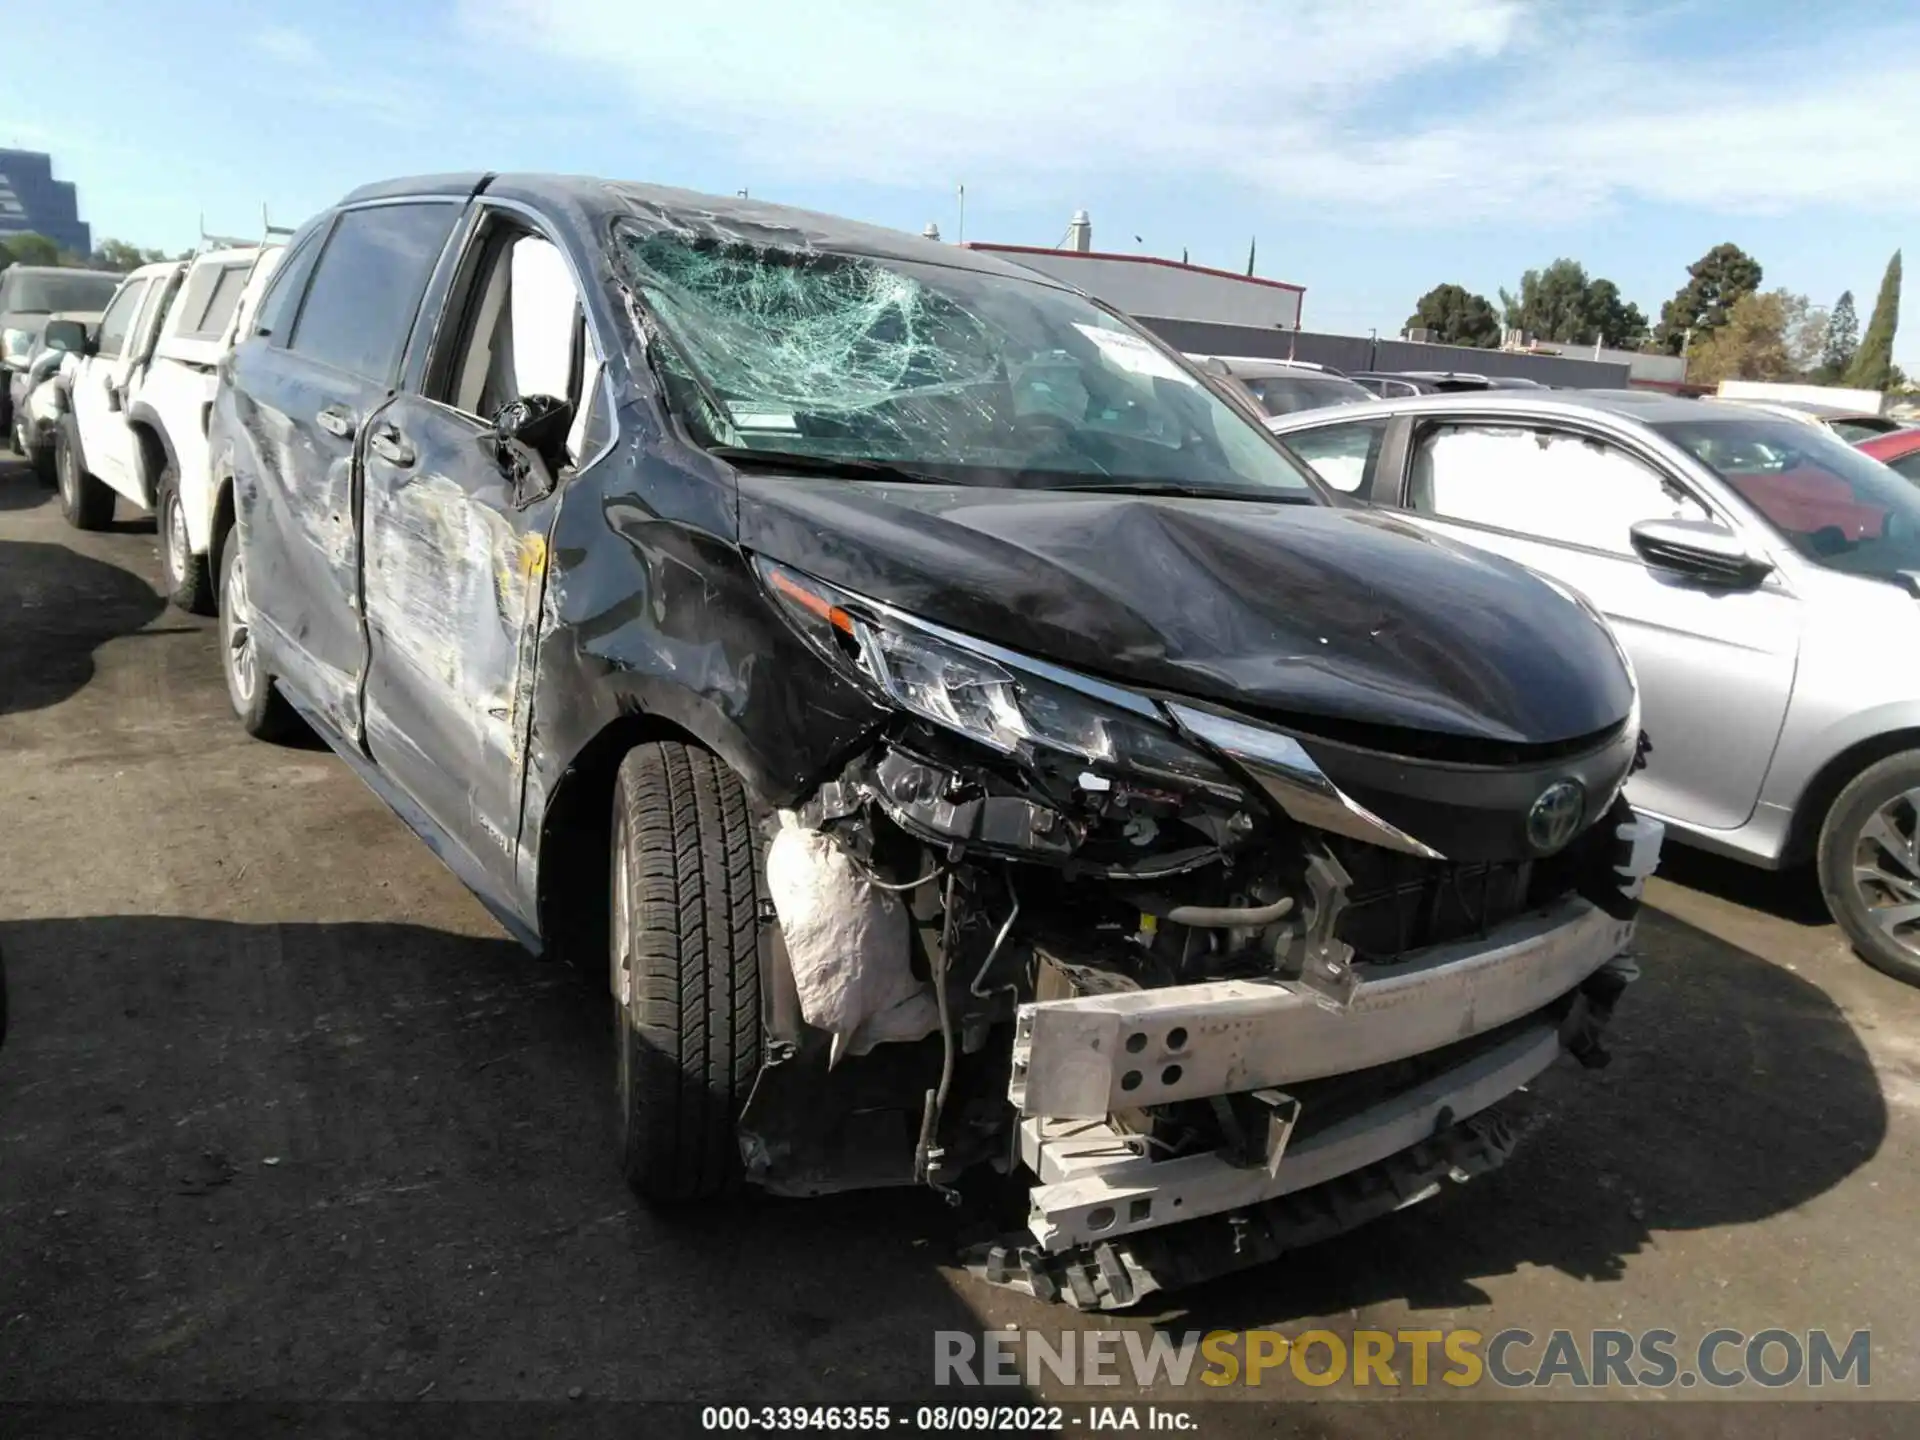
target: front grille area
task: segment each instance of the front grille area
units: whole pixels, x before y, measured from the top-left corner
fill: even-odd
[[[1355,949],[1357,960],[1386,964],[1427,946],[1480,936],[1518,914],[1549,902],[1565,889],[1549,894],[1536,884],[1533,861],[1469,862],[1432,861],[1360,844],[1340,844],[1335,851],[1352,880],[1336,934]]]

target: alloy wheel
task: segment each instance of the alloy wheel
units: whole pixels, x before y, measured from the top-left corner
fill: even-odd
[[[190,560],[190,547],[183,506],[177,493],[169,493],[165,519],[166,539],[166,561],[169,577],[176,587],[184,582]]]
[[[252,701],[257,683],[257,664],[251,628],[251,617],[243,559],[237,554],[230,565],[226,590],[221,607],[221,624],[225,660],[236,698],[243,704]]]
[[[1920,956],[1920,789],[1910,789],[1886,801],[1869,816],[1856,838],[1852,884],[1869,921],[1893,943]]]

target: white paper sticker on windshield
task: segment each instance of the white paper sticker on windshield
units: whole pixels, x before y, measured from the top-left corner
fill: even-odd
[[[1119,368],[1142,376],[1175,380],[1189,385],[1197,383],[1168,357],[1140,336],[1076,322],[1075,327],[1099,348],[1106,359]]]
[[[728,406],[734,425],[741,430],[794,432],[799,429],[793,412],[763,409],[734,404]]]

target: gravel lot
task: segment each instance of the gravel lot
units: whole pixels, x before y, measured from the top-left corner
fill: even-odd
[[[1174,1329],[1667,1327],[1691,1338],[1715,1328],[1873,1330],[1872,1398],[1919,1399],[1920,996],[1852,960],[1801,877],[1766,877],[1682,855],[1655,889],[1641,935],[1645,978],[1623,1002],[1607,1071],[1554,1070],[1538,1096],[1554,1119],[1503,1172],[1279,1265],[1171,1298],[1151,1315],[1093,1321],[978,1285],[951,1264],[965,1219],[920,1192],[736,1205],[669,1222],[637,1209],[614,1172],[607,1014],[590,983],[521,953],[427,851],[322,747],[277,749],[246,740],[228,715],[211,625],[163,606],[151,522],[124,519],[108,534],[78,535],[20,464],[0,460],[0,937],[13,997],[0,1068],[0,1399],[559,1399],[567,1396],[851,1403],[928,1395],[935,1330],[1166,1325]],[[1323,1404],[1322,1433],[1389,1433],[1388,1416]],[[1852,1434],[1878,1429],[1889,1412],[1853,1406]],[[1690,1405],[1697,1433],[1720,1433],[1709,1409]]]

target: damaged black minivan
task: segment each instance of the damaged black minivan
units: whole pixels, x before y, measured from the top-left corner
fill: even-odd
[[[1597,1064],[1661,831],[1620,798],[1644,745],[1633,673],[1598,613],[1552,580],[1338,502],[1257,421],[1153,336],[1062,283],[966,249],[773,205],[586,179],[435,176],[365,187],[302,229],[223,374],[213,421],[223,657],[234,709],[262,737],[305,717],[522,941],[604,972],[614,1001],[624,1172],[648,1200],[695,1201],[743,1180],[786,1195],[916,1183],[949,1192],[973,1168],[1024,1180],[1029,1214],[972,1259],[988,1279],[1106,1309],[1345,1228],[1499,1162],[1516,1137],[1503,1103],[1565,1051]]]

